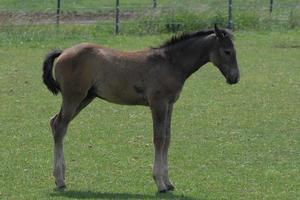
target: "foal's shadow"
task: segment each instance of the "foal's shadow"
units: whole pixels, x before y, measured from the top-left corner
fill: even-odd
[[[137,194],[125,193],[116,193],[102,192],[84,191],[80,191],[68,190],[66,191],[54,192],[50,194],[53,197],[62,197],[78,199],[107,199],[112,200],[116,199],[125,200],[130,199],[137,200],[150,199],[148,200],[156,199],[185,200],[197,200],[194,198],[181,195],[175,195],[171,193],[166,193],[160,194],[160,193],[152,195]]]

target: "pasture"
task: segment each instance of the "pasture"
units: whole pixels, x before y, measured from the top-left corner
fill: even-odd
[[[0,32],[0,111],[0,161],[0,199],[7,199],[166,199],[297,199],[300,195],[300,100],[300,72],[299,68],[300,46],[299,30],[275,32],[235,32],[235,40],[241,73],[241,80],[239,84],[232,86],[226,84],[224,78],[217,69],[210,64],[203,67],[187,81],[180,98],[175,105],[172,123],[172,142],[170,147],[169,166],[170,176],[176,188],[173,193],[157,195],[155,185],[151,177],[153,153],[151,116],[148,108],[139,106],[120,106],[97,100],[87,107],[70,125],[65,141],[65,151],[68,189],[63,192],[55,192],[52,174],[52,148],[53,142],[48,119],[58,111],[61,99],[50,94],[41,81],[42,61],[46,53],[55,48],[63,49],[77,43],[88,41],[123,50],[137,50],[158,45],[171,36],[167,34],[148,36],[114,36],[97,32],[94,26],[66,26],[57,32],[54,27],[38,26],[35,33],[25,32],[17,28]]]

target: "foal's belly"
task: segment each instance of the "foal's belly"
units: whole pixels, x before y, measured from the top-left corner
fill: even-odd
[[[119,84],[117,85],[111,84],[107,84],[104,86],[100,84],[101,85],[98,84],[95,89],[95,91],[94,91],[97,96],[98,97],[107,101],[110,102],[123,105],[148,105],[148,102],[144,89],[138,86],[132,85],[133,86]]]
[[[102,65],[97,65],[94,85],[96,86],[95,91],[96,95],[101,98],[113,103],[125,105],[148,105],[148,102],[146,93],[147,77],[145,77],[147,74],[147,70],[144,69],[143,66],[137,65],[134,61],[133,63],[115,60],[114,64],[110,62],[102,63]]]

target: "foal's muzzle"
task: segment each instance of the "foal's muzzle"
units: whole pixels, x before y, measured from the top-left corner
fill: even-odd
[[[238,82],[240,78],[240,74],[238,69],[233,69],[232,71],[231,69],[229,73],[225,75],[226,79],[226,82],[229,84],[234,84],[238,83]]]

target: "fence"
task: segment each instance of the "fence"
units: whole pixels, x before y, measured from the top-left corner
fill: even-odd
[[[115,34],[119,34],[120,26],[120,1],[118,0],[114,0],[116,1],[115,14],[116,12],[115,19]],[[227,28],[232,29],[233,27],[233,23],[232,10],[233,4],[232,0],[227,0],[228,2],[228,15]],[[57,0],[57,19],[56,23],[58,27],[59,24],[60,14],[60,4],[61,0]],[[270,15],[272,14],[273,10],[274,2],[273,0],[269,0],[269,11]],[[153,5],[152,7],[153,9],[157,9],[157,0],[151,0],[153,1]]]
[[[1,25],[26,25],[55,24],[59,27],[65,24],[94,24],[105,27],[116,34],[123,33],[143,33],[170,32],[185,30],[192,30],[202,28],[212,27],[212,23],[218,23],[223,26],[240,29],[245,28],[259,28],[272,26],[274,25],[292,28],[300,26],[299,18],[300,2],[297,0],[289,0],[284,3],[280,1],[267,0],[261,1],[258,5],[257,1],[228,0],[196,1],[167,1],[151,0],[135,0],[127,1],[117,0],[104,3],[104,1],[87,0],[83,3],[74,4],[74,2],[69,0],[56,0],[56,4],[52,5],[54,1],[44,0],[42,4],[35,1],[21,1],[19,8],[15,6],[10,8],[0,7],[0,19]]]

